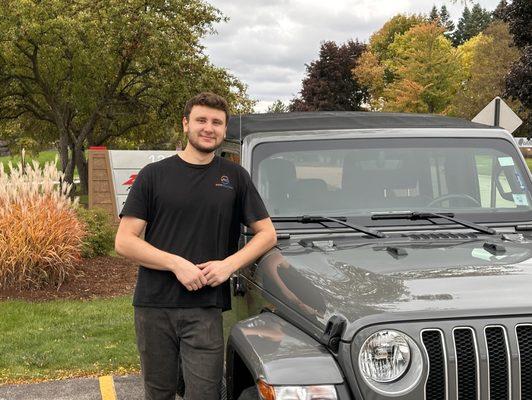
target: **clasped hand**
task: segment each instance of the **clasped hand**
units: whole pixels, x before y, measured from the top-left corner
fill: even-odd
[[[216,260],[195,265],[189,262],[185,263],[175,274],[178,280],[190,291],[198,290],[207,285],[215,287],[226,281],[234,271],[234,268],[224,260]]]
[[[196,266],[201,269],[205,278],[206,278],[207,282],[206,284],[214,287],[219,285],[226,281],[231,275],[234,271],[234,268],[224,260],[218,260],[214,261],[211,261],[200,264]]]

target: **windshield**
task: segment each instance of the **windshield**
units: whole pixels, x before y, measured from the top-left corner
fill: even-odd
[[[351,217],[364,216],[379,212],[412,210],[430,212],[454,212],[478,221],[532,220],[531,182],[527,171],[515,149],[508,141],[500,139],[442,138],[392,138],[309,140],[261,143],[254,148],[252,159],[252,178],[262,197],[271,216],[324,215],[339,215]]]

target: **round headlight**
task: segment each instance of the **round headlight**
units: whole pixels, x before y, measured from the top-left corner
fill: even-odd
[[[410,349],[405,335],[399,332],[392,330],[383,330],[373,334],[364,342],[359,355],[359,365],[362,372],[366,378],[373,381],[382,383],[394,381],[398,379],[407,371],[410,361]]]

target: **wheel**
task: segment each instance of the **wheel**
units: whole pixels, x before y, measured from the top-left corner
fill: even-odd
[[[427,204],[427,207],[431,207],[446,200],[453,199],[463,199],[468,201],[474,205],[476,207],[480,207],[481,205],[478,200],[466,194],[448,194],[436,198],[431,201]]]
[[[252,386],[247,388],[243,391],[242,392],[238,398],[238,400],[260,400],[258,392],[256,386]]]

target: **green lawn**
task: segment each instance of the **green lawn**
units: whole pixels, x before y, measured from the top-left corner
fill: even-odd
[[[36,159],[42,167],[46,162],[54,162],[56,155],[58,158],[56,166],[59,168],[59,158],[57,150],[48,150],[40,152],[36,158],[26,155],[26,161]],[[0,161],[4,166],[4,170],[6,170],[10,160],[14,166],[21,160],[21,155],[14,155],[12,156],[6,156],[0,157]],[[78,177],[77,168],[74,171],[74,178],[77,179]]]
[[[54,301],[39,303],[31,303],[23,301],[8,301],[0,302],[0,361],[0,383],[17,382],[109,373],[123,373],[140,369],[134,338],[133,323],[133,310],[130,296],[116,298],[88,301]]]
[[[49,150],[47,151],[40,152],[36,158],[40,165],[44,165],[45,162],[51,161],[53,162],[55,158],[58,153],[54,150]],[[4,170],[7,166],[10,160],[15,165],[20,161],[21,157],[20,155],[14,155],[12,156],[6,156],[0,157],[0,162],[4,164]],[[26,156],[26,161],[28,158],[33,159],[32,157]]]
[[[476,158],[476,162],[478,170],[480,175],[491,175],[491,158],[488,156],[477,156]],[[530,170],[532,171],[532,158],[526,158],[526,161]]]
[[[53,301],[37,303],[14,300],[0,302],[0,384],[57,379],[78,376],[113,374],[118,375],[139,371],[139,360],[135,342],[133,319],[133,309],[130,296],[86,301]],[[230,328],[235,322],[233,312],[224,313],[224,330],[226,339]]]

